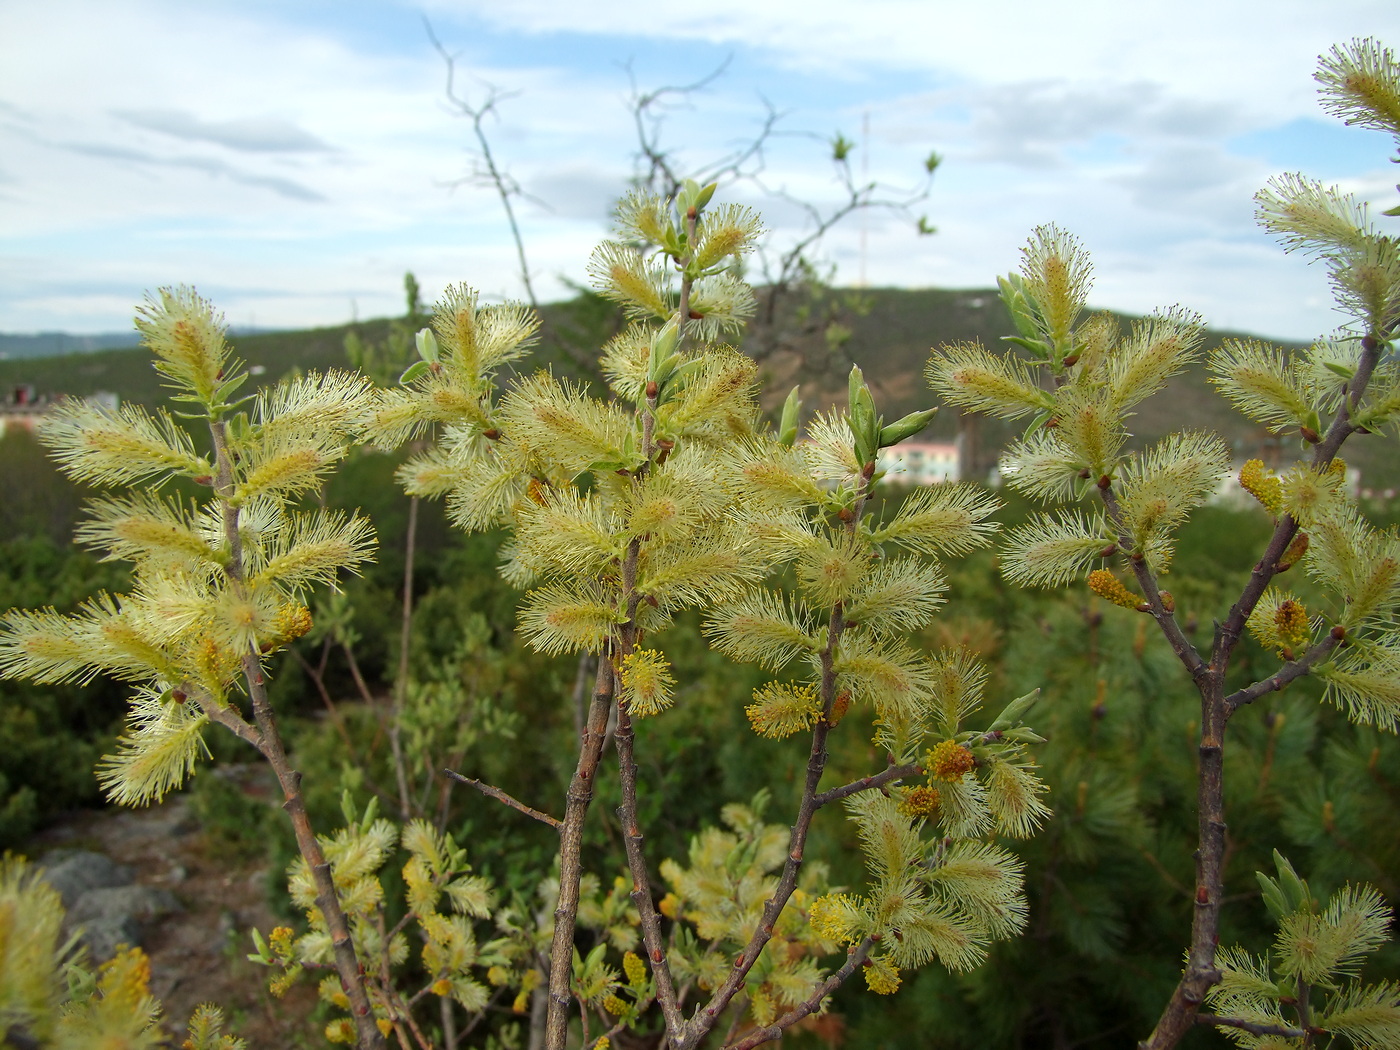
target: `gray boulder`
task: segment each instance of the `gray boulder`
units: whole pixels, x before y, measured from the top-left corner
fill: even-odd
[[[64,928],[69,932],[80,930],[80,942],[87,946],[92,961],[99,963],[112,958],[120,945],[140,946],[146,933],[159,919],[181,909],[179,903],[169,891],[138,885],[123,886],[93,889],[83,894],[68,913]]]
[[[131,868],[116,864],[103,854],[81,850],[58,850],[47,854],[40,862],[45,880],[60,894],[65,908],[71,909],[84,894],[92,890],[126,886],[134,882]]]

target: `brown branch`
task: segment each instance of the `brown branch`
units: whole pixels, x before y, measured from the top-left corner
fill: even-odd
[[[1341,644],[1344,636],[1328,633],[1301,657],[1286,664],[1269,677],[1239,690],[1225,698],[1227,717],[1233,715],[1235,710],[1271,692],[1283,690],[1290,683],[1309,674],[1313,668]]]
[[[285,799],[283,806],[292,823],[299,851],[307,864],[317,891],[317,901],[331,938],[335,963],[354,1020],[359,1050],[383,1050],[385,1044],[373,1014],[355,947],[326,861],[308,816],[300,786],[301,775],[290,766],[267,693],[260,655],[252,649],[240,658],[259,738],[258,746],[276,775]],[[224,421],[211,418],[209,423],[217,465],[214,487],[230,557],[224,569],[229,586],[242,589],[244,568],[237,506],[231,501],[234,490],[232,458],[227,447]]]
[[[410,650],[413,604],[413,579],[416,557],[416,538],[420,498],[413,495],[410,499],[406,532],[399,661],[393,689],[392,708],[388,733],[399,798],[401,819],[407,821],[410,816],[411,798],[401,740],[401,721],[407,697],[410,663]]]
[[[725,1050],[747,1050],[780,1037],[787,1028],[818,1010],[823,1000],[852,975],[867,960],[874,939],[867,937],[850,952],[845,963],[833,974],[819,985],[813,994],[792,1010],[780,1017],[771,1025],[753,1030],[740,1041],[727,1045]]]
[[[713,1028],[733,998],[743,988],[746,978],[771,938],[777,921],[795,890],[804,858],[806,840],[817,809],[818,787],[828,759],[827,740],[831,730],[831,717],[837,695],[835,657],[845,626],[843,605],[839,602],[833,607],[828,623],[827,642],[820,655],[822,716],[813,731],[806,776],[796,819],[790,831],[788,856],[774,893],[765,904],[756,929],[734,963],[726,980],[692,1016],[681,1036],[673,1040],[675,1050],[692,1050]],[[866,464],[861,479],[861,489],[846,527],[848,534],[854,534],[868,500],[875,463]]]
[[[660,918],[655,905],[643,847],[644,838],[639,825],[637,811],[637,769],[634,753],[634,732],[627,704],[620,701],[614,738],[618,755],[622,802],[617,811],[622,826],[627,859],[634,884],[630,896],[638,910],[644,945],[656,986],[656,1000],[662,1011],[668,1034],[674,1039],[682,1034],[685,1022],[668,962],[661,931]]]
[[[1195,1017],[1195,1024],[1238,1029],[1258,1036],[1278,1036],[1283,1038],[1298,1039],[1306,1037],[1311,1031],[1316,1033],[1317,1029],[1307,1030],[1280,1025],[1263,1024],[1242,1019],[1199,1013]]]
[[[1145,1050],[1164,1050],[1176,1046],[1196,1021],[1196,1014],[1208,991],[1221,979],[1215,964],[1226,855],[1223,748],[1225,726],[1231,714],[1245,703],[1285,684],[1270,687],[1273,678],[1241,691],[1227,699],[1224,690],[1225,673],[1249,617],[1278,570],[1278,562],[1298,531],[1298,523],[1286,514],[1278,522],[1263,554],[1224,623],[1218,625],[1205,674],[1194,674],[1201,700],[1200,761],[1198,780],[1198,848],[1196,852],[1196,902],[1186,968],[1149,1039],[1139,1045]],[[1312,461],[1315,470],[1327,466],[1356,427],[1351,420],[1375,368],[1383,342],[1368,335],[1345,402],[1333,418],[1325,436],[1320,439]],[[1328,638],[1312,648],[1300,663],[1310,667],[1341,640]]]
[[[449,104],[471,121],[479,152],[486,168],[485,181],[495,188],[505,212],[516,251],[520,274],[530,305],[538,311],[539,304],[530,275],[523,237],[512,202],[513,197],[524,196],[524,191],[497,163],[484,128],[485,118],[495,111],[498,102],[510,96],[490,85],[486,85],[486,100],[478,105],[472,105],[468,100],[457,94],[455,83],[456,71],[455,58],[438,39],[428,19],[424,17],[423,22],[430,41],[441,57],[446,67],[445,93]]]
[[[912,775],[922,774],[922,769],[916,762],[897,766],[891,765],[884,771],[838,787],[830,789],[815,796],[814,801],[816,807],[820,808],[830,803],[867,790],[882,788],[886,785]]]
[[[471,787],[488,796],[536,820],[548,825],[558,831],[562,826],[562,822],[556,818],[533,808],[521,802],[503,790],[494,786],[473,778],[469,778],[450,769],[443,769],[444,775]]]
[[[583,825],[592,798],[613,698],[611,666],[605,653],[600,657],[594,692],[576,769],[568,789],[565,817],[560,825],[560,848],[559,897],[555,912],[555,924],[550,956],[548,1003],[544,1050],[566,1050],[575,931],[580,890]]]

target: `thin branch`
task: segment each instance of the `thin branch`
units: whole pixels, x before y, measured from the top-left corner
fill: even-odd
[[[787,1028],[818,1010],[823,1000],[850,977],[866,960],[874,942],[871,937],[867,937],[850,952],[845,963],[833,974],[819,985],[806,1000],[768,1026],[753,1030],[740,1041],[727,1045],[726,1050],[747,1050],[780,1037]]]
[[[566,1050],[571,993],[570,982],[582,869],[580,856],[584,821],[591,802],[613,699],[612,667],[605,653],[600,657],[595,687],[575,772],[568,787],[565,817],[559,826],[560,840],[559,896],[554,915],[555,925],[550,954],[545,1050]]]
[[[644,838],[640,829],[637,812],[637,770],[634,753],[634,733],[627,704],[622,702],[618,704],[617,725],[614,737],[619,760],[622,803],[617,812],[622,825],[628,865],[633,881],[631,898],[639,913],[643,941],[656,987],[656,1000],[662,1011],[668,1034],[674,1038],[683,1032],[685,1020],[679,1004],[673,976],[670,971],[661,931],[660,918],[655,905],[643,847]]]
[[[819,808],[867,790],[882,788],[886,785],[909,776],[921,775],[924,771],[916,762],[897,766],[891,765],[884,771],[838,787],[830,789],[815,796],[814,805]]]
[[[520,275],[531,306],[538,309],[539,304],[531,278],[523,238],[512,202],[512,197],[523,196],[522,190],[497,163],[484,128],[484,119],[495,111],[497,103],[512,96],[486,84],[486,101],[474,106],[465,98],[457,94],[455,83],[456,71],[455,56],[448,51],[435,34],[431,22],[424,15],[423,22],[429,39],[446,66],[445,93],[449,103],[471,121],[480,154],[486,168],[484,180],[495,188],[504,209],[516,251]]]
[[[317,891],[316,899],[331,939],[335,963],[356,1029],[360,1050],[383,1050],[385,1042],[373,1015],[359,961],[329,867],[310,822],[300,785],[301,775],[289,764],[268,695],[260,656],[254,648],[240,658],[260,742],[257,746],[273,769],[284,794],[283,808],[290,818],[300,854],[306,862]],[[234,489],[232,457],[228,449],[224,421],[211,418],[209,424],[217,465],[214,487],[230,556],[224,570],[230,585],[238,589],[244,585],[244,563],[237,507],[231,500]]]
[[[533,808],[521,802],[501,789],[476,779],[465,776],[449,769],[443,769],[444,775],[473,788],[487,796],[493,798],[518,811],[557,830],[562,827],[562,822],[556,818]]]
[[[1195,906],[1186,968],[1149,1039],[1138,1045],[1145,1050],[1164,1050],[1176,1046],[1196,1021],[1197,1012],[1208,991],[1221,979],[1214,962],[1224,887],[1226,848],[1223,749],[1225,727],[1230,716],[1241,706],[1273,689],[1267,678],[1256,695],[1253,686],[1227,697],[1224,692],[1225,672],[1249,618],[1278,570],[1278,563],[1299,529],[1290,515],[1283,515],[1225,622],[1217,626],[1206,673],[1194,675],[1201,699],[1198,787],[1198,837]],[[1362,353],[1345,401],[1334,416],[1325,436],[1319,438],[1313,460],[1315,470],[1327,466],[1356,428],[1351,419],[1369,382],[1384,342],[1370,335],[1362,341]],[[1323,655],[1341,641],[1327,637],[1296,663],[1312,667]]]
[[[1310,674],[1311,670],[1341,644],[1344,635],[1329,632],[1298,659],[1287,663],[1271,676],[1229,695],[1225,700],[1228,715],[1232,716],[1235,710],[1271,692],[1282,690],[1289,684],[1299,678]]]
[[[416,539],[420,498],[416,495],[410,497],[408,518],[406,528],[405,556],[400,633],[400,653],[394,685],[389,730],[391,754],[394,766],[402,819],[406,821],[410,818],[411,797],[401,739],[401,722],[407,697],[410,663],[414,573],[416,556]]]
[[[1259,1036],[1275,1036],[1292,1039],[1300,1039],[1310,1034],[1304,1029],[1253,1022],[1238,1018],[1234,1018],[1211,1014],[1198,1013],[1195,1017],[1195,1024],[1238,1029]]]

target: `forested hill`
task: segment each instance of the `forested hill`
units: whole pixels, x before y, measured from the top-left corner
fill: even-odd
[[[766,376],[766,404],[776,406],[794,384],[801,384],[808,409],[844,402],[849,364],[861,365],[888,419],[928,405],[932,399],[921,373],[932,345],[978,340],[991,347],[1013,327],[994,290],[831,289],[816,295],[792,295],[766,322],[762,314],[743,347],[760,360]],[[129,348],[0,362],[0,391],[30,383],[39,395],[86,395],[109,390],[124,400],[153,404],[159,399],[160,383],[144,349]],[[1233,411],[1210,388],[1202,367],[1176,379],[1167,393],[1140,405],[1135,428],[1141,441],[1183,428],[1213,429],[1223,433],[1241,456],[1259,455],[1269,437]],[[344,339],[353,328],[366,341],[382,340],[391,321],[383,319],[336,327],[232,336],[235,353],[270,382],[292,371],[346,366]],[[532,363],[579,376],[578,361],[616,330],[621,321],[607,304],[590,296],[545,307],[546,337]],[[1394,487],[1400,483],[1400,464],[1360,446],[1349,457],[1371,487]],[[981,420],[979,442],[988,466],[1014,429],[993,420]],[[949,439],[958,431],[957,415],[949,410],[935,420],[930,435]],[[1208,346],[1239,333],[1211,331]],[[1119,322],[1126,331],[1135,319],[1122,315]]]

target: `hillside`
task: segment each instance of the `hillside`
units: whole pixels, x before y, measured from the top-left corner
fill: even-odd
[[[792,303],[767,325],[759,325],[743,346],[759,359],[765,378],[765,405],[775,407],[794,384],[801,384],[808,409],[844,402],[848,365],[859,363],[880,398],[882,409],[889,419],[928,405],[930,396],[921,374],[932,345],[979,340],[990,347],[1013,328],[994,290],[870,289],[858,291],[833,290]],[[143,349],[128,348],[0,362],[0,391],[31,383],[40,395],[88,395],[109,390],[124,400],[153,405],[160,397],[160,383]],[[1211,390],[1202,367],[1178,377],[1164,394],[1142,405],[1136,418],[1138,440],[1148,441],[1180,428],[1218,429],[1242,456],[1266,454],[1271,437],[1235,413]],[[291,371],[345,367],[344,338],[352,325],[294,331],[231,336],[235,353],[271,381]],[[560,344],[593,347],[607,338],[617,322],[606,306],[591,297],[545,307],[546,339],[531,363],[578,376],[579,369]],[[1358,445],[1349,458],[1371,488],[1400,487],[1400,465],[1381,448]],[[978,422],[979,470],[989,469],[1015,429],[993,419]],[[950,440],[958,431],[957,413],[945,412],[937,418],[929,434]],[[390,322],[381,319],[354,326],[364,340],[382,339]],[[1238,333],[1210,331],[1209,346]],[[840,327],[842,338],[832,339],[832,324]],[[1134,318],[1118,316],[1125,331]]]

